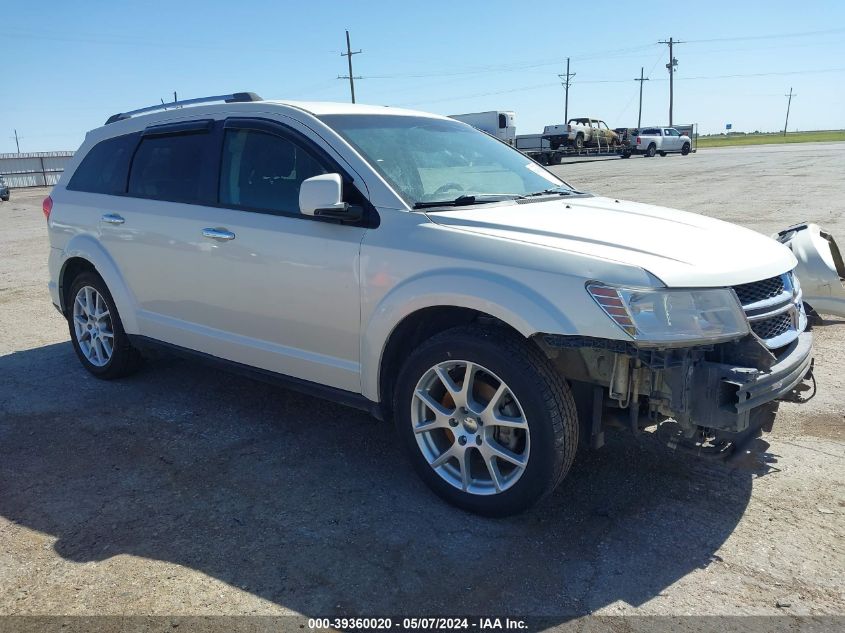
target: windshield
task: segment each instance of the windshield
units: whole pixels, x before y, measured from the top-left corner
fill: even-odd
[[[454,204],[457,199],[473,203],[520,197],[559,188],[572,191],[565,183],[524,155],[490,136],[460,122],[423,117],[392,115],[361,115],[325,115],[320,118],[347,140],[403,197],[410,206],[430,206],[434,203]]]

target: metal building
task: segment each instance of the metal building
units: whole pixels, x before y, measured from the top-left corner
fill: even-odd
[[[14,188],[55,185],[74,153],[70,151],[56,151],[54,152],[13,153],[0,154],[0,172],[9,188]]]

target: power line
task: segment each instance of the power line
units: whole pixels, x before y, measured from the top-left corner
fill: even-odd
[[[786,118],[784,128],[784,137],[786,136],[788,127],[788,120],[790,109],[791,104],[791,100],[793,96],[797,96],[792,92],[792,88],[791,86],[788,94],[783,96],[788,96],[788,104],[786,114]]]
[[[802,75],[845,71],[845,67],[810,70],[786,71],[755,73],[734,74],[707,76],[684,77],[677,79],[682,81],[693,80],[723,79],[730,78],[744,78],[753,77],[776,76],[782,76],[800,74]]]
[[[418,78],[462,76],[489,73],[499,73],[514,72],[559,65],[563,63],[564,58],[546,58],[510,64],[500,64],[473,66],[460,70],[413,72],[376,75],[367,75],[366,79],[411,79]],[[635,47],[602,51],[587,55],[571,57],[572,61],[616,58],[618,53],[638,52],[646,49],[653,48],[656,44],[649,44]]]
[[[449,97],[431,100],[405,102],[397,105],[416,105],[451,101],[518,92],[559,86],[561,84],[554,82],[546,82],[544,83],[531,85],[508,89],[461,95],[454,95]],[[704,76],[679,78],[679,80],[705,80],[729,78],[737,78],[792,75],[799,74],[803,75],[834,72],[845,72],[845,67],[823,69],[761,73]],[[608,83],[629,83],[632,79],[620,79],[590,80],[575,82],[579,84]],[[651,78],[652,81],[667,81],[667,79]]]
[[[568,96],[569,90],[571,83],[571,78],[575,76],[576,73],[570,73],[570,60],[571,59],[567,58],[566,70],[566,74],[564,75],[559,74],[558,77],[562,79],[562,84],[565,89],[565,114],[564,121],[568,121]]]
[[[501,90],[470,94],[459,96],[452,96],[438,99],[410,102],[398,103],[397,106],[408,106],[437,103],[488,96],[513,93],[550,87],[560,85],[556,83],[544,82],[544,83]]]
[[[668,41],[659,41],[658,44],[668,44],[669,56],[669,61],[666,66],[669,73],[669,126],[673,126],[673,80],[675,69],[678,65],[678,61],[673,54],[673,44],[685,43],[680,41],[674,40],[671,36]]]
[[[341,53],[341,56],[346,56],[348,59],[348,76],[343,76],[339,75],[337,79],[348,79],[350,84],[351,97],[351,101],[354,105],[355,101],[354,80],[363,78],[359,76],[357,77],[353,76],[352,63],[352,56],[355,54],[359,54],[363,52],[362,50],[352,51],[351,48],[349,31],[346,29],[346,37],[347,53]]]
[[[765,35],[728,37],[688,40],[687,43],[703,43],[727,41],[754,40],[791,38],[797,37],[814,36],[844,32],[845,28],[841,27],[840,28],[792,33],[770,34]]]
[[[775,76],[785,76],[798,74],[802,75],[845,71],[845,67],[837,67],[824,69],[808,70],[782,71],[755,73],[748,73],[717,75],[682,77],[675,80],[683,81],[740,78]],[[601,80],[588,80],[576,82],[580,84],[605,83],[628,83],[631,79],[603,79]],[[663,81],[668,81],[668,78],[651,78],[650,80],[662,82]]]
[[[624,107],[615,118],[614,120],[621,120],[623,116],[628,110],[630,106],[637,97],[637,92],[633,93]],[[651,75],[655,69],[662,58],[662,52],[655,60],[653,64],[650,68],[648,74]]]

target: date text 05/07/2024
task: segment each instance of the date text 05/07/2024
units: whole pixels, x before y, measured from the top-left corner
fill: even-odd
[[[308,623],[308,629],[315,630],[340,629],[345,630],[389,630],[394,629],[409,630],[524,630],[528,628],[524,620],[512,618],[486,617],[471,618],[453,617],[405,617],[400,620],[387,617],[358,617],[354,618],[309,618]]]

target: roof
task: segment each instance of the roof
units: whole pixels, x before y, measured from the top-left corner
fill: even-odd
[[[404,116],[421,116],[437,118],[448,118],[443,116],[426,112],[381,105],[375,105],[339,102],[300,101],[284,100],[263,100],[255,104],[260,105],[273,104],[291,106],[311,113],[316,116],[342,114],[388,114]]]
[[[129,119],[169,119],[175,112],[182,116],[194,114],[201,115],[211,109],[218,111],[221,107],[238,111],[254,109],[268,110],[267,106],[277,106],[297,109],[317,117],[324,115],[343,115],[347,114],[413,116],[443,119],[448,117],[429,113],[387,106],[334,102],[317,102],[282,100],[265,100],[252,93],[236,93],[229,95],[223,95],[185,100],[180,102],[156,104],[138,109],[114,114],[106,121],[106,125]]]

